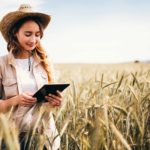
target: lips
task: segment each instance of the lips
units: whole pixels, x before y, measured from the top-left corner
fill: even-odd
[[[30,47],[34,47],[36,45],[34,44],[25,44]]]
[[[27,49],[31,50],[35,48],[37,46],[34,44],[26,44],[26,49]]]

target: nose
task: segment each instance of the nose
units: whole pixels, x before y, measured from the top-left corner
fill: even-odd
[[[31,35],[30,42],[32,43],[36,43],[37,41],[37,39],[35,35],[33,35],[32,37]]]

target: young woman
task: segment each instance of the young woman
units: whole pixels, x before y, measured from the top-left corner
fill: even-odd
[[[58,90],[57,96],[49,94],[45,98],[47,101],[47,103],[37,106],[37,99],[32,96],[43,84],[54,82],[53,72],[52,69],[51,64],[48,64],[47,57],[46,53],[42,47],[41,48],[40,40],[43,36],[43,31],[49,23],[51,18],[49,15],[38,12],[33,12],[30,5],[21,5],[18,11],[11,12],[4,16],[0,23],[0,30],[3,36],[7,43],[8,54],[4,56],[0,57],[0,113],[8,112],[12,107],[13,109],[12,120],[14,121],[20,132],[19,140],[21,149],[28,149],[30,140],[25,144],[24,138],[27,133],[31,132],[34,128],[36,122],[39,115],[38,111],[42,105],[45,105],[45,107],[49,107],[49,109],[61,105],[62,97],[61,93]],[[48,137],[44,144],[44,149],[59,149],[60,145],[60,140],[51,111],[47,112],[43,115],[42,122],[36,130],[37,133],[44,134]],[[2,149],[7,149],[4,143]],[[42,124],[45,120],[45,127],[42,126]],[[28,138],[30,139],[30,135]],[[35,148],[36,150],[36,143]]]

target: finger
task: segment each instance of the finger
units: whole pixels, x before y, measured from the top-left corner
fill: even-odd
[[[32,101],[24,100],[24,103],[28,105],[33,105],[37,102],[36,101]]]
[[[31,96],[26,94],[27,93],[23,93],[22,96],[24,99],[32,99],[32,97]]]
[[[25,106],[29,106],[34,105],[25,101],[23,101],[22,100],[21,105]]]
[[[48,94],[48,96],[54,98],[52,99],[56,99],[60,101],[61,100],[63,99],[59,96],[54,95],[52,94]]]
[[[28,94],[26,95],[33,96],[33,93],[28,91],[24,93]]]
[[[50,103],[51,101],[56,103],[60,103],[62,101],[60,99],[56,99],[52,97],[48,96],[46,98]]]
[[[49,96],[45,96],[45,99],[49,102],[53,101],[53,98]]]
[[[30,104],[29,105],[37,103],[36,102],[36,100],[33,100],[25,99],[22,101],[26,104]]]
[[[53,101],[51,102],[52,106],[60,106],[61,104],[62,103],[57,103]]]
[[[57,91],[57,97],[58,95],[61,99],[62,97],[62,92],[61,92],[57,90],[56,93]]]
[[[47,97],[47,100],[50,104],[55,105],[60,105],[61,103],[61,101],[59,100],[54,99],[50,97]]]
[[[32,101],[36,101],[37,99],[38,98],[32,97],[32,94],[30,95],[26,93],[23,93],[22,95],[24,99],[27,99]]]
[[[24,98],[26,101],[35,102],[37,101],[37,98],[29,97],[24,97]]]

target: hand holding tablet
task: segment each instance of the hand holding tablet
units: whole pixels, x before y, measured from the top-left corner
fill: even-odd
[[[65,83],[57,83],[55,84],[46,84],[41,87],[33,96],[34,97],[38,98],[37,99],[38,104],[39,103],[42,102],[46,102],[45,97],[46,96],[49,94],[57,95],[57,91],[60,91],[61,92],[71,84]]]

